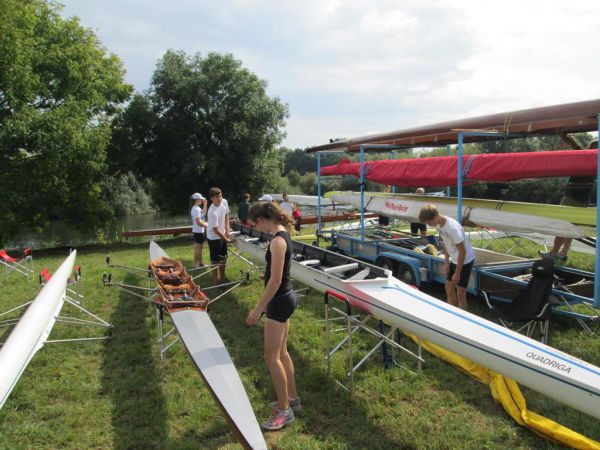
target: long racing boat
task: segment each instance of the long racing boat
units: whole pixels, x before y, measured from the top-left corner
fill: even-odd
[[[56,321],[65,301],[68,279],[73,269],[77,251],[73,251],[65,260],[32,302],[13,330],[0,350],[0,407],[1,409],[27,366],[37,351],[43,347]]]
[[[228,352],[207,311],[208,300],[179,261],[169,258],[165,251],[152,240],[149,247],[150,259],[150,267],[157,283],[161,301],[172,320],[181,340],[213,396],[244,447],[252,449],[266,449],[267,447],[245,390]]]
[[[366,312],[391,325],[411,333],[508,377],[525,386],[600,419],[600,368],[475,315],[452,306],[406,284],[393,277],[390,272],[354,259],[317,247],[295,241],[291,267],[291,277],[296,280],[321,292],[333,290],[346,296],[353,307]],[[236,238],[236,246],[260,263],[264,263],[265,254],[271,236],[249,227],[234,225],[239,234]]]
[[[479,226],[492,228],[505,231],[536,232],[571,238],[582,238],[586,235],[580,228],[567,221],[514,212],[509,212],[476,206],[464,208],[463,217],[457,218],[456,207],[450,203],[445,203],[437,199],[432,203],[435,203],[440,213],[452,217],[461,222],[468,222]],[[411,197],[391,197],[374,193],[364,193],[364,210],[411,221],[418,221],[419,213],[422,207],[432,202],[426,199]],[[353,205],[360,208],[361,204],[360,193],[350,191],[346,192],[333,192],[328,194],[334,200]]]

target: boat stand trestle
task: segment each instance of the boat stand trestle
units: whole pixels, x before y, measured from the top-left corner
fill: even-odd
[[[76,317],[57,315],[55,318],[56,322],[84,326],[104,328],[108,330],[108,334],[104,336],[46,340],[45,343],[54,343],[105,340],[110,338],[112,325],[83,307],[83,303],[84,297],[82,293],[81,270],[78,265],[74,270],[74,277],[67,279],[67,287],[64,296],[64,301],[81,313],[88,317],[87,319]],[[50,275],[46,268],[39,273],[39,280],[41,290],[49,280]],[[12,313],[24,308],[31,304],[32,300],[0,314],[0,318],[8,316]],[[9,327],[15,325],[20,321],[20,317],[0,321],[0,328]]]
[[[33,258],[31,253],[31,249],[27,248],[20,258],[13,258],[7,254],[4,249],[0,249],[0,267],[3,267],[3,271],[0,274],[0,285],[4,283],[10,274],[14,272],[25,276],[28,281],[32,281],[34,278]]]
[[[164,362],[166,352],[176,343],[180,342],[180,339],[178,335],[175,327],[171,322],[171,328],[164,334],[165,327],[164,320],[164,306],[161,304],[157,306],[157,320],[158,336],[159,352],[161,360]]]
[[[362,320],[358,314],[354,315],[350,301],[346,296],[333,290],[327,290],[324,295],[325,313],[325,331],[327,368],[328,376],[331,377],[332,357],[346,345],[347,351],[347,370],[346,374],[347,384],[335,380],[333,381],[352,395],[354,387],[354,375],[378,349],[382,348],[386,368],[390,367],[392,363],[414,373],[404,365],[399,363],[396,355],[397,351],[408,355],[417,360],[418,372],[421,373],[423,363],[421,342],[419,338],[417,354],[400,344],[394,338],[399,331],[397,327],[391,327],[386,333],[385,326],[379,320],[380,330],[374,328],[368,323],[374,318],[367,313]],[[377,342],[355,365],[354,360],[353,336],[359,331],[364,331],[377,338]],[[331,349],[331,334],[342,330],[346,335]],[[329,297],[335,298],[345,303],[345,312],[329,304]],[[338,329],[332,329],[332,325],[337,321],[345,321],[346,326]],[[392,358],[387,357],[387,344],[392,348]]]

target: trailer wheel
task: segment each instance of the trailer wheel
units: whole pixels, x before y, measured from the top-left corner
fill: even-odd
[[[400,262],[398,265],[397,274],[398,279],[403,282],[407,284],[415,286],[416,284],[416,277],[412,269],[408,264]]]
[[[396,262],[386,257],[381,257],[377,259],[376,264],[379,267],[385,270],[388,270],[392,272],[392,275],[396,276]]]

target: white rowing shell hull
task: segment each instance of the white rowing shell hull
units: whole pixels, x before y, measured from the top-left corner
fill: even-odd
[[[168,258],[168,256],[166,252],[157,244],[154,241],[150,241],[149,248],[150,259],[152,260],[156,259],[160,257],[164,257]]]
[[[420,337],[512,379],[534,390],[600,419],[600,368],[475,315],[452,306],[401,282],[393,277],[358,281],[347,281],[293,261],[290,269],[292,278],[321,292],[331,289],[346,295],[353,305],[368,312],[376,318]],[[249,253],[260,262],[264,262],[264,250],[239,238],[235,240],[240,249]]]
[[[248,398],[237,371],[221,338],[208,315],[205,311],[191,310],[172,312],[171,317],[183,343],[214,396],[249,447],[253,449],[266,449],[267,447]]]
[[[580,238],[585,236],[582,230],[571,223],[561,220],[536,216],[475,207],[468,210],[468,217],[470,221],[480,226],[493,228],[506,231],[535,232],[570,238]],[[364,197],[364,210],[392,217],[396,217],[411,221],[418,221],[419,212],[423,206],[431,203],[431,201],[422,201],[400,198],[366,195]],[[353,192],[331,194],[331,198],[337,202],[350,204],[360,209],[360,194]],[[457,219],[457,209],[455,205],[439,203],[435,205],[441,214]],[[464,208],[463,215],[468,209]]]
[[[315,207],[318,206],[318,196],[300,195],[289,194],[288,197],[289,201],[302,205],[313,206]],[[332,206],[332,200],[327,198],[321,197],[321,206]],[[283,201],[283,194],[268,194],[275,200],[279,202]]]
[[[446,349],[515,380],[519,383],[600,419],[600,368],[475,315],[459,309],[413,288],[395,279],[384,280],[343,281],[343,291],[355,302],[374,316],[415,334]]]
[[[39,293],[30,305],[11,333],[7,340],[0,350],[0,408],[2,407],[30,361],[38,350],[43,347],[54,325],[64,303],[68,279],[73,269],[77,251],[73,251],[65,260]]]
[[[177,311],[169,313],[184,345],[218,403],[234,427],[238,436],[246,448],[258,449],[266,449],[267,447],[246,392],[228,352],[220,336],[206,311],[190,309]],[[168,257],[165,251],[152,240],[149,246],[150,257],[152,260],[162,256]]]

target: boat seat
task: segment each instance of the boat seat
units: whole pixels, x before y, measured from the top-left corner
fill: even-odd
[[[367,268],[365,269],[364,269],[352,276],[347,279],[348,281],[352,281],[363,280],[369,275],[370,271],[371,270]]]
[[[348,271],[358,269],[358,263],[349,263],[351,264],[347,264],[331,267],[325,268],[324,267],[323,272],[329,274],[339,273]]]
[[[321,263],[321,261],[317,259],[310,259],[312,260],[307,260],[299,262],[299,264],[306,266],[311,266],[320,265]]]
[[[165,284],[164,286],[163,284],[163,288],[168,291],[189,291],[193,288],[188,284],[172,285],[169,285]]]

